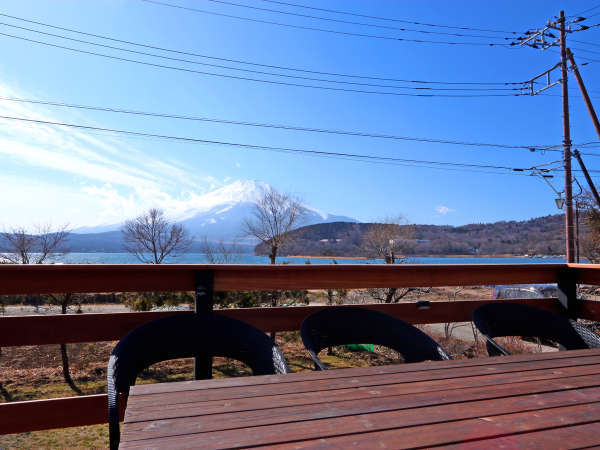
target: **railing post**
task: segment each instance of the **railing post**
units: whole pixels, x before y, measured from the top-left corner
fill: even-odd
[[[210,314],[213,312],[214,292],[214,272],[211,270],[199,270],[194,272],[195,294],[195,314]],[[196,380],[201,379],[210,379],[212,376],[212,356],[207,356],[203,355],[194,357],[194,377]]]
[[[558,269],[557,279],[558,299],[564,308],[567,315],[572,319],[576,319],[579,311],[579,308],[577,296],[577,271],[571,268]]]

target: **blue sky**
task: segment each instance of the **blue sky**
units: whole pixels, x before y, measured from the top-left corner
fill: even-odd
[[[3,227],[41,223],[91,225],[121,221],[153,205],[177,211],[198,196],[238,179],[256,179],[298,196],[315,208],[365,221],[400,214],[415,223],[454,224],[526,219],[557,212],[551,189],[535,177],[381,164],[200,144],[188,144],[0,120],[0,184]],[[13,97],[235,120],[441,139],[523,145],[560,145],[562,137],[560,86],[550,89],[551,96],[452,98],[422,98],[329,91],[228,79],[145,66],[66,51],[0,35],[0,96]],[[456,46],[366,38],[282,27],[169,8],[137,0],[109,0],[101,2],[23,0],[1,4],[0,13],[145,44],[212,56],[321,71],[400,79],[490,82],[522,81],[531,78],[558,62],[558,53],[527,48]],[[0,100],[0,114],[202,139],[423,160],[448,161],[512,167],[529,167],[561,159],[560,153],[423,143],[298,132],[75,110]],[[296,0],[302,4],[420,22],[517,31],[540,27],[564,7],[567,16],[597,5],[599,1],[436,1]],[[201,0],[167,0],[172,3],[221,13],[350,32],[433,40],[489,42],[488,38],[468,38],[400,32],[268,13]],[[1,25],[0,32],[112,55],[218,73],[259,77],[255,75],[97,48]],[[572,77],[570,81],[572,138],[576,143],[598,140]],[[239,0],[235,3],[386,25],[390,22],[332,14],[260,1]],[[599,62],[581,67],[582,76],[600,105]],[[0,22],[115,45],[109,42],[0,17]],[[575,57],[600,58],[600,47],[573,43]],[[571,36],[600,46],[600,27]],[[600,158],[586,157],[590,169],[600,169]],[[551,182],[561,191],[563,184],[560,171]],[[453,32],[445,28],[414,28]],[[156,51],[163,56],[187,57]],[[600,22],[600,15],[585,22]]]

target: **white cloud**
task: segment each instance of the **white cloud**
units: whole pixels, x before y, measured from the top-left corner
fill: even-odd
[[[443,205],[437,205],[435,209],[439,214],[444,215],[448,214],[449,213],[455,212],[456,210]]]
[[[239,162],[236,162],[235,165],[236,168],[240,168],[241,166]]]
[[[171,153],[159,158],[128,143],[128,139],[118,139],[112,134],[90,132],[83,130],[37,123],[4,119],[0,121],[0,180],[2,191],[11,194],[0,197],[0,207],[3,211],[1,226],[28,225],[50,221],[57,223],[68,222],[75,226],[115,223],[131,217],[151,206],[161,207],[174,216],[183,215],[194,205],[198,196],[221,186],[224,182],[211,176],[199,175],[196,169],[178,160]],[[87,117],[70,111],[52,110],[44,107],[9,101],[0,101],[0,115],[55,122],[90,123]],[[0,96],[30,98],[34,96],[14,91],[0,82]]]

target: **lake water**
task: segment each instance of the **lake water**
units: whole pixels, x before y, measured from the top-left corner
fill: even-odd
[[[495,257],[410,257],[407,262],[414,264],[490,264],[513,263],[565,263],[565,258],[517,258]],[[127,253],[69,253],[62,261],[66,263],[91,264],[134,264],[139,263],[135,256]],[[334,259],[340,264],[384,264],[384,259],[350,259],[281,257],[277,259],[278,263],[299,264],[305,264],[308,260],[312,264],[333,264]],[[169,260],[170,263],[199,264],[205,264],[210,262],[203,253],[188,253],[175,260]],[[237,254],[234,263],[241,264],[269,264],[269,257],[244,254]]]

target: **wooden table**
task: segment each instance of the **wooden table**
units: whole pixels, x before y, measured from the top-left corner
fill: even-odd
[[[122,448],[190,447],[213,448],[253,446],[363,448],[367,447],[394,448],[444,446],[467,448],[524,447],[562,448],[600,445],[600,349],[575,351],[336,370],[317,372],[144,385],[133,387],[127,406],[121,441]]]

